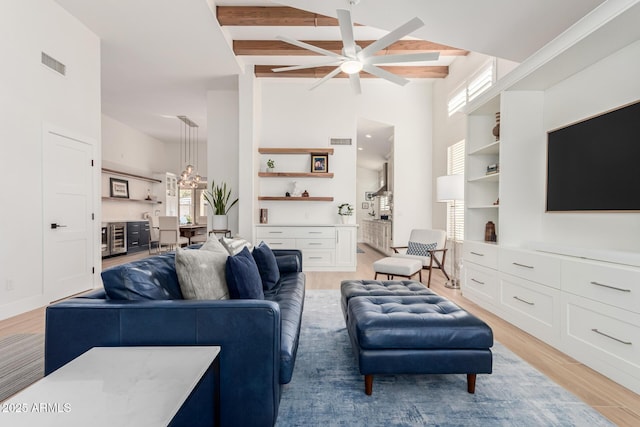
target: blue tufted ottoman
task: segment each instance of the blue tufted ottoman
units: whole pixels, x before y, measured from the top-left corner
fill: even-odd
[[[348,303],[346,320],[349,337],[359,365],[359,372],[365,376],[365,394],[372,395],[373,374],[467,374],[467,392],[475,393],[476,373],[492,373],[492,356],[493,334],[489,326],[479,319],[445,298],[434,294],[414,296],[362,296],[351,298]]]
[[[348,303],[351,298],[359,296],[394,296],[437,295],[420,282],[411,280],[388,280],[384,281],[372,280],[345,280],[341,282],[341,302],[343,314],[346,321],[348,312],[347,309]]]

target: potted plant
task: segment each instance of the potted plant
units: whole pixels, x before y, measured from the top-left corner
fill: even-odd
[[[238,202],[238,198],[229,204],[229,200],[231,195],[231,189],[227,187],[225,182],[218,186],[212,181],[211,186],[211,190],[203,193],[206,200],[213,211],[213,230],[228,230],[228,219],[227,214],[230,209]]]
[[[266,164],[267,166],[267,172],[273,172],[273,171],[275,167],[275,161],[271,159],[268,159]]]
[[[348,203],[344,203],[338,206],[338,213],[341,217],[342,223],[345,224],[349,222],[350,218],[353,214],[354,209],[352,205]]]

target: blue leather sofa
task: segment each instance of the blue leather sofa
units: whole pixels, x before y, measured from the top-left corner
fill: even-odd
[[[219,424],[225,426],[271,426],[276,422],[282,386],[291,380],[297,351],[305,291],[305,281],[300,250],[274,250],[281,278],[274,289],[265,291],[265,300],[183,300],[179,287],[173,254],[158,255],[102,271],[103,283],[118,281],[133,294],[132,300],[111,300],[103,290],[50,305],[46,311],[45,360],[45,376],[91,348],[97,346],[145,346],[220,345],[219,367],[208,372],[176,416],[172,425],[198,426]],[[133,273],[150,276],[150,280],[138,280]],[[217,393],[220,404],[219,409],[213,404]]]

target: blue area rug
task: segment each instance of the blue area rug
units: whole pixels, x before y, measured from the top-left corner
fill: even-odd
[[[363,377],[359,373],[342,316],[338,291],[307,290],[298,355],[292,382],[284,388],[279,411],[277,426],[508,426],[608,426],[613,425],[596,411],[572,394],[553,382],[499,343],[492,348],[494,358],[492,375],[478,375],[475,395],[466,392],[466,375],[400,375],[374,376],[373,396],[365,396]]]

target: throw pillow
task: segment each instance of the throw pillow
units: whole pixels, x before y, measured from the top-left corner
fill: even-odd
[[[238,254],[245,246],[251,251],[253,250],[253,246],[250,242],[245,239],[238,237],[230,238],[222,237],[220,240],[221,244],[227,249],[228,253],[232,256]]]
[[[225,270],[230,297],[233,299],[264,299],[264,295],[261,278],[256,264],[248,248],[244,247],[238,254],[228,257]]]
[[[262,241],[259,245],[255,246],[252,255],[257,265],[262,282],[263,289],[270,290],[274,288],[280,279],[280,274],[275,255],[269,246]]]
[[[407,255],[411,255],[424,256],[429,257],[430,255],[429,250],[435,250],[437,246],[437,243],[431,243],[427,244],[409,241],[408,244]]]
[[[228,257],[226,253],[210,251],[194,250],[177,248],[175,256],[176,271],[181,289],[184,299],[211,300],[229,299],[229,292],[225,276],[225,271],[226,261]]]
[[[229,254],[227,250],[218,239],[214,236],[208,238],[204,244],[200,247],[200,250],[210,251],[215,252],[222,253],[227,255]]]

